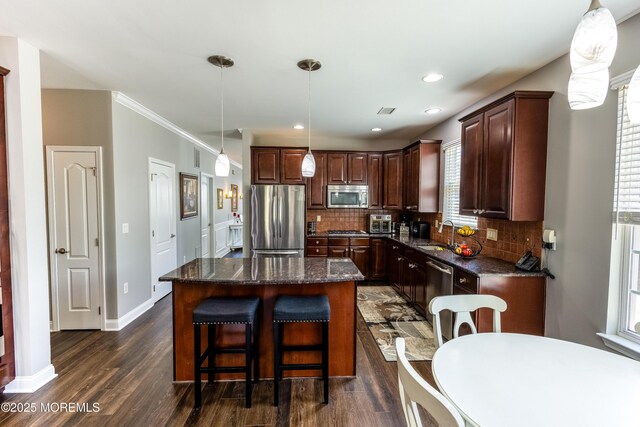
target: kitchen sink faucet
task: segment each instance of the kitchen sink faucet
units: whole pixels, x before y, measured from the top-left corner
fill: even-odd
[[[455,239],[455,229],[456,227],[452,220],[441,221],[438,231],[440,233],[442,233],[443,229],[443,225],[448,222],[449,223],[450,223],[452,227],[452,230],[451,241],[447,244],[451,246],[454,245]]]

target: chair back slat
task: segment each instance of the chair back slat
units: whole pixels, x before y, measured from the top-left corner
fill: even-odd
[[[410,364],[405,354],[405,343],[404,338],[396,338],[396,346],[398,373],[398,382],[402,406],[405,416],[406,425],[410,427],[422,427],[417,405],[422,406],[438,424],[441,427],[464,427],[464,422],[460,414],[450,402],[437,390],[425,381],[415,370]]]

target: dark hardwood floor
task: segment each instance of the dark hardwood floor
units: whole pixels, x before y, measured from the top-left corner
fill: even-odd
[[[225,382],[203,387],[203,407],[198,411],[193,410],[193,385],[185,383],[172,384],[172,352],[171,297],[167,296],[121,332],[81,331],[66,331],[51,334],[52,358],[58,377],[33,394],[0,395],[0,403],[35,404],[37,410],[32,413],[15,413],[0,411],[0,426],[160,426],[164,425],[231,426],[404,426],[404,418],[397,391],[397,372],[395,362],[386,362],[359,314],[357,329],[357,378],[336,378],[330,380],[330,405],[322,404],[322,382],[315,379],[284,380],[279,408],[272,407],[272,381],[264,380],[254,387],[253,408],[244,408],[244,382]],[[78,403],[99,404],[99,412],[42,412],[41,404]],[[432,385],[431,362],[418,362],[413,365]]]
[[[240,249],[231,250],[230,252],[226,254],[223,258],[242,258],[243,256],[243,251],[240,247]]]

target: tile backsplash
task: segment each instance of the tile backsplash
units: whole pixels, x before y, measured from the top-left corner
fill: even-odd
[[[525,251],[531,250],[534,256],[540,258],[542,250],[543,221],[529,222],[514,222],[506,220],[478,218],[477,231],[475,236],[483,246],[482,255],[498,258],[513,263],[519,260]],[[445,244],[451,236],[451,225],[445,225],[442,233],[438,233],[438,229],[435,225],[435,221],[442,222],[442,213],[436,214],[414,214],[414,219],[420,219],[431,223],[431,239]],[[487,240],[487,228],[498,229],[498,241]],[[464,238],[456,234],[456,241],[461,242]],[[472,239],[467,238],[469,244],[473,246]]]
[[[347,209],[339,209],[313,210],[308,210],[306,215],[307,221],[317,221],[317,216],[321,216],[321,221],[316,223],[316,233],[325,232],[331,230],[356,230],[369,231],[369,214],[380,215],[388,214],[392,216],[392,221],[398,221],[400,215],[398,211],[382,210]]]

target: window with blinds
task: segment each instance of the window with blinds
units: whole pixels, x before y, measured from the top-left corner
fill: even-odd
[[[451,220],[457,226],[467,225],[474,228],[477,226],[477,218],[459,214],[460,175],[461,161],[461,141],[457,140],[445,145],[443,149],[445,162],[444,167],[444,196],[443,221]]]
[[[628,86],[625,85],[619,88],[618,103],[616,161],[616,174],[615,179],[613,217],[614,222],[630,224],[640,224],[640,125],[631,125],[626,110],[626,102]]]

